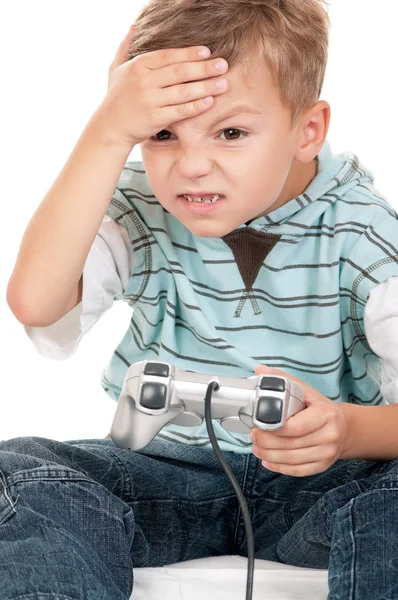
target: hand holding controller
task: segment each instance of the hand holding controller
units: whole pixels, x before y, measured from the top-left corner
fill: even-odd
[[[167,362],[155,361],[141,361],[130,366],[126,375],[111,429],[111,438],[120,447],[133,450],[139,450],[148,444],[167,423],[185,426],[198,426],[204,421],[206,391],[210,382],[216,381],[220,387],[212,393],[211,411],[212,419],[218,419],[222,426],[232,433],[249,433],[251,428],[256,427],[265,430],[274,430],[282,427],[286,420],[304,408],[304,394],[301,386],[287,378],[278,376],[256,375],[246,379],[197,373],[178,368]]]

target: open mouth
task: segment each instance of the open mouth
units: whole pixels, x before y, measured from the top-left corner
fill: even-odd
[[[218,200],[222,198],[222,196],[218,194],[212,195],[206,195],[202,197],[183,194],[182,197],[186,199],[188,201],[194,203],[204,204],[205,203],[214,203],[218,201]]]

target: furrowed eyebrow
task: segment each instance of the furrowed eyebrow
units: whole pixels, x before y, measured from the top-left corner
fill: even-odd
[[[243,113],[255,116],[262,116],[262,113],[260,111],[249,106],[242,105],[233,107],[220,116],[216,121],[212,123],[212,127],[216,126],[219,123],[227,119],[237,115]]]

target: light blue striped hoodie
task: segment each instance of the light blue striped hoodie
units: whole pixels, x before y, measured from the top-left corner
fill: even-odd
[[[102,375],[102,384],[113,399],[118,399],[128,366],[137,361],[160,358],[186,369],[213,374],[248,377],[260,363],[286,371],[302,379],[332,400],[373,405],[382,403],[379,375],[380,360],[368,346],[364,330],[364,307],[372,287],[398,273],[398,220],[394,210],[373,187],[373,176],[352,153],[333,154],[327,141],[319,155],[318,174],[303,194],[267,215],[241,226],[224,238],[201,238],[194,235],[160,205],[150,189],[142,162],[128,162],[122,173],[107,213],[128,230],[136,258],[134,269],[122,299],[132,307],[131,323]],[[195,429],[169,425],[160,432],[159,437],[177,443],[211,447],[204,423]],[[215,422],[216,435],[223,450],[248,453],[251,445],[248,436],[233,436]],[[268,245],[268,252],[263,260],[260,248]],[[257,266],[251,272],[250,263]]]

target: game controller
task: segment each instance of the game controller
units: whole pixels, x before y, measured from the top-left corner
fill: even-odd
[[[225,429],[232,433],[247,434],[253,426],[265,430],[275,430],[282,427],[288,418],[305,408],[303,387],[284,376],[257,375],[246,378],[239,378],[198,373],[179,368],[167,362],[150,360],[135,363],[128,368],[123,385],[111,429],[111,439],[121,448],[138,450],[146,446],[159,432],[164,426],[170,423],[182,426],[198,426],[203,422],[205,413],[205,398],[208,386],[213,381],[217,382],[219,387],[212,392],[211,407],[211,418],[218,420]]]

